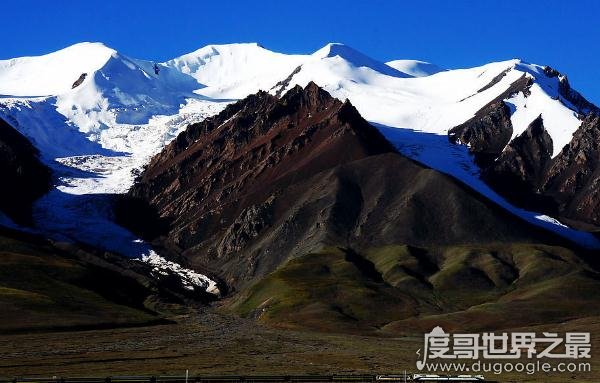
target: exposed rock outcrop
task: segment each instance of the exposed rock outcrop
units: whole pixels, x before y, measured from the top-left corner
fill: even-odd
[[[78,79],[72,84],[72,89],[76,88],[77,87],[82,84],[85,79],[86,79],[87,75],[87,73],[82,73]]]
[[[541,195],[541,183],[552,160],[552,139],[544,127],[542,117],[538,116],[523,133],[510,142],[494,162],[482,171],[482,178],[489,184],[506,197],[532,210],[540,210],[550,213],[556,213],[555,207],[552,200]]]
[[[498,192],[513,203],[529,210],[538,211],[558,217],[578,227],[594,230],[600,223],[600,213],[595,202],[600,193],[595,174],[598,158],[595,148],[600,144],[600,138],[595,128],[600,109],[587,100],[570,86],[567,77],[547,65],[542,71],[545,83],[553,83],[558,85],[542,85],[558,93],[553,99],[558,100],[576,113],[583,122],[570,143],[553,159],[553,141],[544,127],[544,122],[541,115],[531,123],[526,131],[512,140],[513,128],[511,121],[511,111],[505,100],[522,91],[525,98],[530,96],[533,77],[526,74],[510,85],[508,89],[475,114],[473,118],[449,130],[448,135],[450,142],[467,145],[481,171],[482,178]],[[496,84],[505,74],[502,73],[489,84]]]
[[[510,111],[507,105],[503,101],[498,101],[493,103],[479,112],[470,120],[454,128],[449,131],[449,138],[451,142],[459,144],[464,143],[468,144],[471,152],[475,154],[475,159],[479,166],[484,167],[490,166],[510,141],[513,131],[512,125],[510,119]]]
[[[546,195],[550,196],[557,202],[562,215],[567,218],[585,222],[600,226],[600,116],[591,113],[583,122],[580,128],[576,131],[570,144],[566,146],[552,162],[544,176],[541,188]]]
[[[558,77],[559,93],[560,95],[569,102],[584,115],[592,113],[596,114],[600,114],[600,109],[586,99],[577,91],[571,88],[567,77],[555,69],[548,66],[544,67],[544,74],[551,78]]]
[[[552,139],[544,127],[544,122],[541,116],[532,122],[526,131],[511,141],[512,127],[509,110],[505,103],[500,101],[482,110],[472,119],[452,129],[449,133],[449,139],[455,143],[467,143],[481,169],[482,178],[499,193],[518,206],[556,216],[577,227],[589,229],[600,225],[600,153],[598,148],[600,144],[600,117],[594,113],[590,113],[573,136],[572,140],[556,157],[552,159],[553,147]],[[547,69],[549,75],[559,75]]]

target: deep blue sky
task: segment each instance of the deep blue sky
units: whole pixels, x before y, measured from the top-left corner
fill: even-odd
[[[81,41],[100,41],[132,57],[162,61],[212,43],[257,42],[272,50],[293,53],[309,53],[332,41],[345,43],[373,57],[383,61],[399,58],[423,59],[447,68],[465,67],[517,57],[534,63],[551,65],[568,76],[572,85],[592,101],[600,106],[600,0],[545,1],[473,0],[436,1],[428,0],[393,1],[337,1],[317,0],[278,1],[174,0],[152,1],[148,0],[48,1],[19,0],[2,2],[2,11],[0,59],[47,53]]]

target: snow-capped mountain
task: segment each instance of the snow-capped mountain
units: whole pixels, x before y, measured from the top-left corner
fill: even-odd
[[[206,87],[197,91],[197,93],[214,98],[231,99],[240,99],[261,89],[272,86],[279,80],[288,76],[296,67],[304,62],[306,57],[302,55],[289,55],[272,52],[254,43],[246,44],[209,45],[190,53],[168,61],[164,64],[194,78]]]
[[[37,130],[28,134],[45,155],[58,156],[96,150],[89,143],[83,149],[81,143],[88,141],[99,144],[106,149],[119,151],[132,150],[133,138],[128,134],[121,134],[116,138],[108,131],[122,125],[145,125],[155,115],[176,115],[188,99],[203,99],[192,92],[200,87],[196,80],[176,70],[146,61],[131,59],[99,43],[81,43],[44,56],[20,58],[0,62],[0,94],[4,95],[2,104],[6,115],[13,117],[13,123],[19,124],[23,130]],[[60,142],[68,138],[65,132],[48,130],[48,118],[54,126],[58,119],[85,135],[85,140],[76,145],[71,142]],[[42,109],[49,104],[50,108]]]
[[[54,171],[57,179],[57,187],[39,201],[35,210],[38,226],[45,230],[70,237],[85,238],[88,242],[135,256],[147,254],[148,248],[140,245],[136,238],[113,223],[104,204],[90,203],[91,194],[124,193],[132,184],[136,172],[189,124],[218,113],[230,102],[261,90],[280,96],[296,85],[306,86],[311,80],[339,99],[349,99],[363,116],[378,127],[406,155],[458,178],[511,211],[530,221],[563,233],[591,246],[598,242],[586,233],[574,232],[548,217],[516,208],[498,195],[479,178],[479,170],[465,146],[449,143],[447,134],[451,129],[469,120],[490,103],[500,98],[510,107],[511,141],[523,133],[534,119],[542,114],[545,129],[554,142],[552,155],[556,156],[569,142],[581,123],[580,116],[595,108],[568,86],[564,77],[540,66],[512,60],[465,69],[443,70],[433,64],[412,60],[395,60],[385,64],[342,44],[329,44],[309,55],[289,55],[270,51],[257,44],[210,45],[163,63],[130,58],[99,43],[81,43],[47,55],[0,61],[0,116],[31,140]],[[514,84],[520,81],[527,85],[516,90]]]
[[[129,189],[135,176],[135,172],[191,122],[200,120],[221,110],[226,104],[210,100],[192,92],[202,86],[194,78],[166,66],[147,61],[132,59],[98,43],[81,43],[44,56],[20,58],[0,62],[0,116],[30,140],[40,151],[42,160],[54,171],[55,187],[35,204],[33,213],[36,229],[50,236],[83,242],[128,256],[157,262],[161,258],[134,235],[113,222],[111,200],[106,194],[123,193]],[[210,287],[215,283],[197,277],[198,286]],[[185,273],[181,272],[182,280],[186,280]]]
[[[284,56],[270,52],[258,45],[235,45],[235,50],[245,52],[233,59],[232,46],[211,46],[209,55],[204,49],[202,59],[195,59],[193,53],[184,56],[186,62],[195,62],[194,66],[186,66],[188,73],[206,83],[207,87],[197,92],[214,98],[241,97],[261,89],[280,96],[296,85],[304,86],[313,81],[339,99],[349,99],[366,119],[375,124],[407,155],[434,168],[453,175],[503,206],[528,220],[555,228],[561,227],[557,221],[543,214],[529,213],[504,200],[508,195],[502,191],[502,197],[479,177],[480,169],[469,152],[473,152],[475,143],[457,136],[451,130],[480,114],[486,107],[495,102],[505,103],[509,121],[500,137],[509,137],[500,143],[500,149],[495,158],[517,138],[526,134],[531,123],[541,116],[544,130],[551,139],[550,158],[555,158],[570,142],[586,114],[599,110],[569,86],[566,77],[549,67],[529,63],[516,59],[466,69],[442,70],[436,66],[412,60],[395,60],[385,65],[341,44],[329,44],[310,55]],[[246,62],[250,62],[260,75],[250,75],[247,80],[236,77],[234,86],[215,75],[221,67],[224,73],[230,73]],[[542,209],[545,214],[562,215],[562,211],[549,207]],[[257,61],[249,61],[244,58],[259,50]],[[536,204],[519,203],[521,207],[529,208],[541,206]],[[466,146],[448,143],[448,133],[453,141]],[[182,62],[174,59],[165,65]],[[277,68],[272,73],[264,68]],[[288,70],[288,75],[283,77],[284,68]],[[591,223],[597,218],[590,217]],[[216,79],[211,84],[209,78]],[[491,132],[483,132],[484,137]]]
[[[262,89],[280,93],[296,85],[304,86],[312,80],[340,99],[349,98],[364,116],[371,121],[393,127],[407,128],[430,133],[447,134],[448,130],[466,121],[487,104],[508,90],[511,84],[524,76],[532,81],[528,94],[518,93],[506,95],[505,99],[512,105],[513,138],[521,134],[533,120],[541,114],[548,121],[546,127],[555,142],[554,156],[566,145],[581,122],[577,115],[589,112],[591,106],[575,105],[559,91],[563,75],[548,76],[545,67],[515,60],[493,63],[469,69],[443,70],[435,65],[413,60],[395,60],[384,64],[342,44],[329,44],[310,55],[287,55],[271,52],[256,44],[212,45],[169,61],[164,64],[190,75],[207,86],[196,93],[216,98],[241,98]]]

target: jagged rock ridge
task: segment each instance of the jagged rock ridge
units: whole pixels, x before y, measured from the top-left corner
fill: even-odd
[[[260,92],[226,108],[221,114],[191,126],[150,163],[130,192],[130,196],[146,201],[171,225],[160,242],[166,249],[184,257],[196,268],[216,270],[234,289],[273,270],[288,259],[328,246],[362,249],[389,244],[405,243],[418,245],[543,240],[544,235],[447,176],[422,166],[400,155],[377,130],[365,121],[348,101],[340,102],[311,82],[304,88],[296,86],[279,99],[264,92]]]

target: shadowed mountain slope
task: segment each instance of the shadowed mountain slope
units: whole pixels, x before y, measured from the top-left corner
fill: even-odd
[[[37,236],[0,228],[0,308],[3,318],[0,322],[0,333],[119,327],[166,322],[150,306],[157,301],[158,291],[148,277],[144,276],[145,272],[142,263],[138,265],[108,254],[99,255],[93,250],[89,251],[74,244],[56,243]]]
[[[0,178],[2,182],[0,189],[0,211],[4,213],[18,223],[25,223],[30,222],[31,206],[34,200],[40,197],[49,190],[51,183],[51,177],[50,170],[38,160],[38,152],[29,141],[6,122],[0,118]]]

